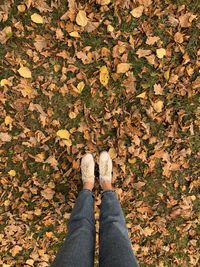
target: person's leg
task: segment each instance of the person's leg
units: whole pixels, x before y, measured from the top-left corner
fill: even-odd
[[[94,262],[95,240],[95,229],[94,206],[94,197],[92,191],[94,184],[94,162],[92,156],[87,154],[82,160],[81,166],[82,174],[83,186],[83,190],[79,194],[72,212],[68,225],[68,231],[67,236],[62,246],[58,252],[54,261],[51,267],[93,267]]]
[[[100,171],[100,184],[104,191],[102,194],[102,200],[100,208],[100,233],[99,231],[100,239],[100,248],[99,255],[100,253],[99,266],[102,267],[134,267],[139,266],[133,253],[131,243],[129,238],[125,220],[124,215],[119,202],[117,199],[115,192],[112,191],[111,177],[112,167],[112,163],[109,155],[104,152],[103,151],[104,155],[100,155],[100,165],[99,163]]]

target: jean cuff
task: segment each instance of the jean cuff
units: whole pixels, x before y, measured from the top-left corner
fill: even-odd
[[[101,198],[106,192],[106,194],[111,192],[114,193],[115,193],[114,190],[110,189],[109,190],[105,190],[101,192]]]
[[[88,189],[83,189],[79,192],[81,193],[82,192],[88,192],[88,194],[92,194],[93,198],[94,196],[94,194],[92,190]]]

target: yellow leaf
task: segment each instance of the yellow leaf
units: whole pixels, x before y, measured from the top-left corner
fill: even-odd
[[[196,196],[194,195],[192,195],[191,198],[192,201],[195,201],[196,200]]]
[[[115,149],[116,148],[110,148],[108,152],[111,158],[111,159],[115,159],[117,157],[117,153]]]
[[[53,232],[46,232],[46,236],[49,238],[53,237]]]
[[[131,15],[136,18],[142,17],[141,16],[143,12],[144,8],[141,4],[141,6],[139,6],[136,8],[135,8],[131,11]]]
[[[170,75],[170,69],[168,69],[168,70],[164,72],[164,77],[168,82]]]
[[[67,141],[70,137],[70,134],[68,130],[62,129],[57,131],[57,136],[63,139],[67,139]]]
[[[85,86],[85,84],[82,80],[81,82],[79,82],[76,88],[78,90],[74,90],[78,93],[81,94],[81,93],[83,90]]]
[[[132,159],[128,159],[128,161],[131,165],[132,164],[136,163],[136,158],[130,158]]]
[[[31,20],[36,23],[39,24],[43,24],[44,21],[43,20],[42,16],[38,15],[40,14],[35,13],[31,15]]]
[[[156,112],[161,112],[163,108],[163,101],[159,100],[157,101],[156,102],[152,104],[154,109],[155,109]]]
[[[69,113],[69,118],[72,119],[76,118],[78,114],[79,113],[76,113],[72,111],[70,112]]]
[[[64,144],[69,147],[73,144],[72,143],[70,139],[68,140],[63,140]]]
[[[3,79],[0,81],[0,85],[3,86],[7,85],[10,86],[11,84],[11,82],[10,81],[6,79]]]
[[[16,171],[15,170],[11,170],[7,173],[11,176],[14,177],[16,175]]]
[[[84,10],[80,10],[77,15],[76,18],[76,23],[80,26],[85,27],[86,26],[88,22],[88,17],[87,19],[86,12]]]
[[[18,71],[21,76],[25,78],[31,78],[32,76],[31,71],[26,67],[21,67]]]
[[[78,32],[77,31],[73,31],[68,34],[72,37],[79,38],[80,38],[80,36]]]
[[[138,98],[146,99],[146,91],[136,96]]]
[[[6,127],[7,125],[11,125],[13,120],[10,116],[6,116],[5,119],[5,123]]]
[[[108,25],[107,28],[108,33],[109,32],[113,32],[114,31],[114,27],[112,25]]]
[[[117,66],[117,73],[125,73],[130,69],[131,65],[130,63],[119,63]]]
[[[26,8],[27,7],[23,4],[21,4],[17,6],[18,11],[21,12],[25,12]]]
[[[156,49],[156,53],[158,58],[161,59],[166,55],[166,50],[163,48],[158,48],[160,49]]]
[[[100,69],[100,81],[102,85],[106,86],[108,84],[109,78],[109,74],[108,70],[106,66],[102,66]]]

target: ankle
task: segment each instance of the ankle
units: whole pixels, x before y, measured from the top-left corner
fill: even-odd
[[[92,191],[92,190],[94,187],[94,183],[90,182],[85,182],[83,185],[83,189],[87,189]]]
[[[101,186],[103,190],[103,191],[110,190],[112,190],[112,186],[111,182],[107,181],[103,181],[101,182]]]

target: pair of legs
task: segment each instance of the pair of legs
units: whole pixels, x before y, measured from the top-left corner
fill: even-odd
[[[92,191],[94,184],[94,167],[92,161],[91,154],[87,154],[82,160],[81,166],[83,185],[83,189],[79,194],[72,212],[68,225],[68,233],[65,241],[58,253],[51,267],[94,267],[95,236],[94,197]],[[112,191],[111,177],[112,167],[112,162],[107,152],[103,152],[100,156],[100,160],[99,164],[100,170],[100,183],[103,191],[101,195],[100,216],[100,220],[99,239],[100,243],[99,250],[99,267],[134,267],[138,266],[135,257],[134,257],[122,209],[114,191]]]

